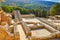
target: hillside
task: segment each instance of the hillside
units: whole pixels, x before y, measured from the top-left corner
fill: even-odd
[[[11,1],[13,0],[9,1],[8,0],[5,2],[2,3],[5,4],[9,5],[15,3],[15,5],[18,5],[22,7],[29,8],[29,9],[32,8],[44,8],[49,9],[54,3],[55,5],[55,2],[43,1],[36,0],[32,0],[27,2],[23,1]]]

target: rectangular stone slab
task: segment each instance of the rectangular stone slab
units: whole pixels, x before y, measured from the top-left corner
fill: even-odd
[[[25,22],[32,22],[36,23],[40,22],[38,19],[34,18],[23,18],[21,19]]]
[[[32,35],[32,36],[39,37],[46,37],[50,35],[51,34],[48,30],[44,29],[39,29],[41,30],[37,29],[39,30],[33,30],[31,31]]]

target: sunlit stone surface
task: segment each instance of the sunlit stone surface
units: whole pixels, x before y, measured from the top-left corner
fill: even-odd
[[[45,37],[50,35],[51,34],[48,30],[44,29],[39,29],[37,30],[32,30],[31,33],[32,31],[32,36],[41,37]]]
[[[38,18],[34,16],[25,15],[25,18],[23,14],[22,17],[20,17],[21,15],[19,15],[20,18],[21,18],[22,20],[19,20],[18,15],[20,13],[18,11],[16,11],[17,15],[13,15],[16,16],[18,18],[16,22],[16,19],[12,19],[12,15],[11,14],[7,14],[4,11],[0,11],[0,40],[60,40],[60,23],[59,22],[60,22],[60,19],[58,23],[56,20],[46,19],[46,18]],[[22,17],[23,17],[23,18]]]

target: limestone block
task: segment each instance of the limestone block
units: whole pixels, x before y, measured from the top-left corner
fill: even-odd
[[[32,37],[28,40],[48,40],[50,39],[45,39],[47,38],[43,39],[36,37]]]
[[[5,39],[6,40],[14,40],[10,37],[12,36],[7,35]]]
[[[5,38],[7,34],[5,30],[2,28],[0,28],[0,40],[4,40],[4,38]]]
[[[1,22],[4,22],[2,21],[6,22],[7,21],[7,17],[5,13],[6,12],[1,12]]]
[[[7,22],[3,22],[5,21],[1,22],[2,27],[3,26],[7,24]]]
[[[59,32],[55,33],[57,34],[57,38],[60,38],[60,33]]]
[[[56,38],[56,33],[52,33],[50,38]]]
[[[27,37],[30,36],[31,36],[31,32],[26,32]]]
[[[7,23],[10,24],[12,23],[12,18],[9,16],[7,16]]]
[[[12,25],[10,25],[8,30],[10,33],[14,33],[14,26]]]
[[[18,32],[16,35],[15,33],[15,40],[20,40],[20,36]]]

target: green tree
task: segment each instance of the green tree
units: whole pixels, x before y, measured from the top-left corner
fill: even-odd
[[[41,10],[38,8],[34,8],[30,11],[33,13],[37,16],[41,16],[40,15]]]
[[[14,10],[18,10],[22,13],[20,14],[29,14],[29,10],[25,8],[21,7],[18,7]]]
[[[52,16],[56,15],[60,15],[60,3],[57,3],[53,5],[50,9],[50,15]]]
[[[9,13],[13,11],[14,9],[14,7],[11,7],[7,5],[3,5],[2,8],[4,11]]]
[[[47,10],[43,9],[41,11],[41,16],[43,17],[47,17],[48,13],[47,15]]]

